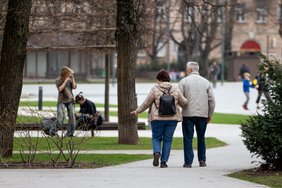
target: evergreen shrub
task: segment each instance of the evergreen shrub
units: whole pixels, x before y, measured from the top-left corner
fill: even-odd
[[[250,117],[248,120],[241,124],[242,134],[244,143],[249,151],[255,155],[255,156],[260,157],[266,162],[261,165],[262,170],[274,169],[277,170],[282,170],[282,65],[275,59],[268,59],[265,55],[260,54],[259,72],[261,76],[264,94],[270,93],[270,99],[265,100],[263,103],[263,112]]]

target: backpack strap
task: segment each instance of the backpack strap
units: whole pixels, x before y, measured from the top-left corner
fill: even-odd
[[[168,93],[167,93],[158,86],[156,86],[159,90],[163,92],[163,94],[169,94],[170,96],[170,91],[172,87],[171,85],[169,89],[167,89]],[[165,88],[165,90],[166,90],[166,89]]]
[[[168,93],[170,96],[170,91],[172,87],[171,85],[170,88],[168,89]]]

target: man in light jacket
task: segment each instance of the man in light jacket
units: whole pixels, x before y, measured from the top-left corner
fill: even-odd
[[[197,135],[198,145],[198,159],[200,167],[206,167],[206,156],[205,133],[208,121],[210,121],[215,108],[215,100],[212,89],[211,84],[208,80],[199,75],[199,66],[197,62],[187,62],[187,73],[188,75],[179,82],[179,88],[180,90],[188,101],[188,103],[182,110],[183,119],[182,126],[183,135],[184,151],[184,163],[183,167],[191,168],[193,162],[194,154],[192,146],[192,142],[194,133],[194,127],[195,125]]]

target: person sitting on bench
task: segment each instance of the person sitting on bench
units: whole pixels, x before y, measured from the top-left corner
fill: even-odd
[[[75,102],[79,104],[80,105],[80,109],[78,113],[76,113],[76,117],[77,125],[75,125],[79,128],[82,128],[87,130],[97,128],[97,121],[94,120],[97,118],[98,118],[98,113],[96,109],[96,105],[91,101],[87,99],[84,97],[82,92],[80,92],[75,98]]]

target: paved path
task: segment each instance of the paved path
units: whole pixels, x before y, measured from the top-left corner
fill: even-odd
[[[228,125],[210,124],[207,131],[207,136],[213,136],[229,144],[225,147],[215,148],[207,150],[207,168],[202,168],[198,167],[198,163],[194,160],[193,168],[187,169],[182,167],[183,159],[183,152],[179,150],[172,150],[168,164],[170,168],[164,169],[152,166],[152,160],[147,160],[114,166],[95,169],[5,169],[0,169],[0,188],[33,187],[43,187],[61,188],[66,187],[70,188],[81,187],[94,187],[101,188],[105,187],[118,188],[124,187],[143,188],[154,188],[159,186],[167,188],[202,187],[212,188],[216,187],[221,188],[240,188],[265,187],[260,185],[239,180],[228,177],[225,175],[233,172],[254,167],[251,162],[257,159],[252,159],[250,154],[243,145],[240,135],[240,129],[238,125]],[[101,153],[151,153],[151,151],[95,151]],[[114,136],[118,133],[115,131],[101,131],[98,136]],[[150,131],[139,131],[139,136],[146,136],[150,137]],[[178,126],[174,136],[181,136],[181,126]]]
[[[183,151],[172,151],[169,162],[168,163],[169,167],[165,169],[157,168],[152,166],[152,160],[147,160],[114,166],[95,169],[0,169],[0,188],[32,187],[72,188],[81,187],[93,187],[102,188],[106,187],[115,188],[127,187],[134,188],[153,188],[157,187],[168,188],[196,187],[217,188],[242,188],[265,187],[260,185],[227,177],[226,174],[245,169],[256,167],[251,162],[258,159],[253,158],[243,145],[239,125],[229,125],[209,124],[207,131],[207,136],[213,136],[227,143],[228,146],[217,148],[207,150],[207,168],[199,168],[195,159],[193,168],[189,169],[182,167],[183,161]],[[216,112],[247,114],[256,113],[255,104],[254,102],[256,95],[255,89],[251,91],[250,111],[245,111],[240,107],[244,100],[244,96],[241,90],[241,83],[227,83],[222,86],[220,85],[214,90],[217,102]],[[84,92],[86,96],[96,102],[104,101],[101,92],[103,89],[102,85],[92,84],[96,91],[89,90],[90,86],[79,84],[78,90]],[[23,87],[23,92],[22,99],[29,100],[35,100],[38,86],[34,85],[29,85]],[[138,84],[137,88],[138,98],[138,104],[142,101],[153,84]],[[50,85],[44,85],[45,100],[55,100],[56,96],[56,90]],[[97,136],[117,136],[117,131],[102,131],[97,133]],[[106,151],[109,152],[132,153],[151,153],[151,151]],[[175,137],[182,137],[181,126],[178,126],[175,133]],[[151,136],[151,131],[139,131],[139,136]],[[111,93],[111,103],[115,105],[116,99],[116,92]],[[117,121],[112,116],[110,121]]]

